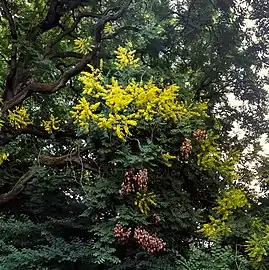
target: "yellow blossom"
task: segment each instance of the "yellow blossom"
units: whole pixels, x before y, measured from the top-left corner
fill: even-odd
[[[31,123],[28,112],[27,112],[26,108],[22,107],[21,108],[17,107],[13,110],[14,111],[8,110],[8,119],[11,126],[15,128],[21,128],[25,127],[29,124]]]
[[[49,120],[45,121],[44,119],[43,121],[43,125],[46,131],[50,134],[54,131],[59,129],[59,126],[58,125],[60,121],[52,115],[51,114]]]
[[[115,79],[112,79],[112,81],[111,85],[107,85],[108,91],[107,90],[107,94],[104,98],[104,99],[106,102],[106,104],[111,110],[117,112],[126,109],[129,104],[133,101],[133,97],[132,94],[128,93],[125,89],[121,87]]]
[[[0,131],[3,126],[4,121],[1,119],[0,120]]]
[[[0,165],[6,160],[8,160],[9,153],[1,153],[0,156]]]
[[[104,27],[104,34],[109,35],[113,34],[114,33],[114,29],[111,23],[109,22],[107,22]]]
[[[162,155],[164,158],[171,159],[176,159],[176,156],[171,155],[168,153],[166,153]]]
[[[92,39],[91,37],[87,37],[89,38],[79,39],[74,40],[75,47],[73,48],[78,52],[83,54],[87,54],[92,51],[92,47],[93,47],[92,43]]]
[[[72,108],[71,114],[74,119],[74,123],[76,123],[82,127],[87,133],[89,130],[89,122],[94,119],[99,118],[93,113],[96,111],[100,104],[100,102],[90,105],[88,101],[87,101],[85,97],[82,97],[80,100],[79,104],[78,104]]]
[[[218,219],[212,216],[209,217],[211,222],[203,225],[201,231],[204,235],[212,240],[216,240],[216,238],[221,237],[231,232],[231,228],[227,226],[227,222],[228,218],[233,212],[233,210],[246,206],[250,207],[245,193],[242,190],[234,188],[225,192],[221,197],[217,199],[218,207],[213,208],[217,213],[220,217]]]
[[[134,116],[132,115],[127,116],[116,114],[112,114],[110,113],[108,117],[104,117],[104,116],[99,118],[98,126],[102,128],[105,128],[114,130],[119,139],[126,140],[123,138],[127,135],[131,135],[129,128],[131,126],[136,126],[137,124],[136,120],[130,119]]]
[[[73,116],[75,123],[87,130],[90,119],[94,119],[96,124],[101,128],[105,128],[113,130],[120,139],[125,140],[125,137],[131,135],[130,131],[130,127],[136,126],[139,120],[151,121],[156,117],[160,117],[167,121],[172,120],[176,122],[180,119],[188,119],[193,117],[202,116],[205,108],[200,106],[193,106],[191,107],[187,104],[179,101],[179,87],[174,84],[165,87],[162,83],[158,86],[151,81],[145,82],[137,82],[132,77],[127,84],[120,84],[117,79],[112,78],[110,82],[106,83],[102,73],[102,67],[98,68],[89,65],[91,72],[83,72],[79,79],[84,84],[83,93],[86,97],[80,101],[79,107],[73,107]],[[99,101],[100,107],[100,113],[90,110],[87,99]],[[127,52],[132,46],[132,44],[127,43]],[[101,61],[100,65],[104,65]]]
[[[138,63],[140,59],[139,58],[135,58],[135,55],[136,51],[129,48],[126,48],[119,46],[117,50],[115,52],[117,60],[115,63],[115,64],[118,69],[122,69],[128,67],[137,67],[139,66]]]
[[[137,192],[136,197],[135,203],[134,203],[139,209],[143,214],[147,215],[150,210],[150,205],[156,206],[157,205],[155,201],[156,195],[152,192],[142,192],[144,193]]]
[[[178,86],[174,84],[169,86],[159,93],[158,104],[159,113],[167,120],[172,119],[176,122],[177,116],[180,112],[179,113],[179,108],[180,108],[178,100],[177,101],[179,87]]]
[[[95,69],[92,65],[88,65],[92,72],[91,73],[87,72],[82,72],[82,73],[79,77],[79,79],[85,86],[83,90],[83,94],[91,95],[93,90],[100,91],[104,91],[104,87],[102,86],[103,78],[100,70],[99,69]]]
[[[164,164],[169,167],[173,166],[172,165],[171,161],[172,159],[176,159],[176,156],[171,155],[168,153],[164,153],[166,154],[162,154],[162,156],[165,160]]]
[[[0,131],[4,123],[4,121],[0,118]],[[2,112],[0,110],[0,117],[3,117],[2,116]]]
[[[199,231],[201,232],[207,237],[212,240],[216,240],[218,238],[228,234],[231,232],[231,228],[227,226],[226,222],[224,220],[220,219],[216,219],[212,216],[209,217],[211,222],[203,225],[201,230]]]

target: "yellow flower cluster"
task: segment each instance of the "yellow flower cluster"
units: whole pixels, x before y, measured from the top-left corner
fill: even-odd
[[[51,114],[49,120],[46,120],[48,121],[43,120],[43,125],[46,131],[50,134],[54,131],[58,130],[59,128],[59,126],[58,125],[60,121],[52,115]]]
[[[1,153],[0,156],[0,165],[6,160],[8,160],[9,153]]]
[[[138,206],[139,209],[142,213],[147,215],[150,209],[149,205],[157,206],[155,205],[157,205],[155,201],[156,195],[152,192],[147,193],[147,192],[142,193],[138,192],[137,192],[136,196],[135,205]]]
[[[224,193],[222,197],[217,199],[218,206],[212,209],[223,216],[223,218],[228,218],[229,215],[232,214],[232,210],[239,208],[241,208],[245,206],[249,206],[249,203],[245,193],[240,189],[232,189]]]
[[[267,252],[269,249],[269,225],[264,225],[261,218],[254,217],[251,222],[251,227],[255,232],[249,236],[247,241],[246,242],[246,252],[248,253],[249,257],[253,259],[255,263],[257,263],[261,262],[263,258],[267,256]]]
[[[223,236],[228,233],[232,230],[228,227],[226,222],[228,218],[233,212],[232,210],[246,206],[250,206],[245,193],[240,189],[232,189],[222,194],[224,195],[217,200],[218,206],[214,208],[213,208],[220,217],[221,218],[217,219],[212,216],[209,217],[211,222],[207,224],[204,224],[201,230],[200,230],[204,235],[212,240],[214,240],[218,238]]]
[[[137,122],[136,121],[131,119],[133,116],[134,115],[130,115],[126,116],[118,114],[114,114],[114,115],[110,113],[108,117],[99,117],[99,121],[98,126],[101,128],[105,128],[114,130],[119,139],[126,140],[123,138],[127,135],[131,135],[129,128],[131,126],[136,126],[137,124]]]
[[[161,117],[166,121],[171,120],[176,121],[183,118],[197,117],[198,116],[203,117],[207,108],[206,104],[201,103],[197,106],[190,107],[185,103],[178,101],[178,93],[179,87],[173,84],[166,87],[159,87],[151,81],[145,83],[142,81],[138,83],[132,78],[127,85],[120,85],[117,79],[112,78],[110,83],[106,84],[101,69],[96,69],[89,65],[92,73],[83,72],[79,79],[84,85],[83,94],[88,96],[89,99],[99,101],[91,105],[86,97],[82,97],[79,104],[72,108],[72,116],[75,122],[87,131],[89,126],[89,121],[93,120],[100,127],[114,130],[117,136],[122,140],[127,135],[131,135],[129,128],[137,125],[137,121],[141,119],[148,121],[152,121],[156,117]],[[94,113],[101,103],[99,114]]]
[[[236,152],[231,153],[230,156],[224,158],[222,155],[221,151],[217,142],[216,141],[219,137],[218,135],[214,135],[213,131],[208,131],[207,134],[206,138],[201,141],[200,146],[201,147],[199,152],[197,156],[197,162],[198,166],[200,166],[206,169],[217,169],[221,174],[226,176],[227,177],[231,180],[237,179],[237,175],[235,171],[235,165],[238,160],[238,153]]]
[[[162,154],[162,156],[164,159],[164,164],[169,167],[173,166],[172,165],[172,164],[171,160],[175,159],[178,157],[168,154],[170,153],[164,153],[166,154]]]
[[[91,73],[87,72],[82,72],[78,79],[84,84],[83,94],[86,95],[92,95],[93,90],[95,90],[97,92],[104,92],[105,90],[105,89],[102,85],[102,81],[103,83],[104,79],[101,73],[101,69],[93,69],[95,68],[91,65],[89,65],[87,66],[91,69]],[[97,97],[96,94],[95,97]]]
[[[135,103],[139,114],[147,121],[151,121],[155,115],[160,115],[166,120],[172,119],[176,120],[178,117],[182,107],[178,100],[177,101],[179,87],[176,85],[170,85],[166,88],[163,89],[158,87],[150,81],[145,84],[141,84],[133,85],[132,89],[134,90]]]
[[[110,109],[111,110],[115,112],[118,112],[126,110],[129,105],[133,100],[133,92],[129,91],[131,89],[125,88],[119,85],[118,81],[113,78],[112,77],[112,81],[110,85],[107,85],[107,90],[104,91],[104,93],[100,94],[103,98],[104,99],[106,104]]]
[[[96,103],[92,105],[89,104],[85,97],[82,97],[80,100],[79,104],[73,107],[73,111],[71,111],[72,116],[75,120],[74,123],[77,124],[85,129],[86,132],[88,132],[89,128],[89,122],[94,119],[96,119],[99,117],[93,113],[97,110],[98,106],[99,108],[100,103]]]
[[[168,153],[166,153],[162,155],[164,158],[169,159],[176,159],[176,156],[171,155]]]
[[[92,51],[93,43],[93,41],[91,37],[87,37],[89,38],[79,39],[74,40],[75,47],[73,48],[78,52],[83,54],[87,54]]]
[[[251,235],[246,242],[246,252],[247,250],[249,256],[255,260],[255,262],[261,262],[263,258],[267,256],[267,251],[269,248],[269,225],[267,225],[264,227],[262,226],[258,232]]]
[[[21,128],[25,127],[29,124],[31,124],[31,123],[28,112],[27,112],[26,108],[22,107],[21,108],[17,107],[13,110],[14,111],[8,110],[8,119],[11,126],[15,128]]]
[[[217,238],[228,234],[231,232],[231,228],[228,226],[227,225],[225,221],[221,219],[216,219],[212,216],[209,216],[210,222],[211,223],[204,224],[201,230],[199,231],[201,232],[207,237],[212,240],[216,240]]]
[[[132,50],[132,44],[129,42],[126,47],[123,47],[119,46],[115,52],[117,60],[115,63],[116,67],[119,69],[123,69],[127,67],[134,67],[134,68],[139,66],[138,61],[139,63],[140,59],[135,57],[136,50]]]
[[[113,34],[114,33],[114,29],[111,23],[109,22],[107,22],[104,27],[104,34],[109,35]]]
[[[1,118],[0,121],[0,131],[3,126],[4,122]]]

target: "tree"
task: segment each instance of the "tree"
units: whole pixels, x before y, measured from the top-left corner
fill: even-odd
[[[54,0],[48,1],[12,1],[2,0],[0,4],[1,20],[1,78],[2,88],[0,141],[1,145],[0,167],[1,245],[0,265],[5,269],[176,269],[206,269],[208,261],[211,257],[216,269],[229,269],[267,267],[268,233],[267,218],[261,219],[259,203],[267,198],[257,198],[249,187],[244,185],[251,172],[239,165],[247,159],[240,151],[258,139],[267,129],[266,114],[267,94],[263,87],[267,80],[259,75],[266,62],[267,43],[259,40],[264,47],[258,52],[257,41],[250,39],[253,29],[245,29],[245,19],[258,14],[248,8],[258,5],[255,1],[244,6],[234,1],[89,1]],[[229,135],[235,120],[247,131],[248,138],[240,140]],[[231,94],[249,104],[244,110],[231,108],[226,94]],[[228,260],[217,260],[228,255]],[[259,174],[259,181],[265,177]]]

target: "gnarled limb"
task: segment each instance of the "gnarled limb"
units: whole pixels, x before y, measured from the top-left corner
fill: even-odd
[[[38,166],[34,166],[20,178],[11,190],[3,194],[0,194],[0,206],[10,201],[23,191],[29,181],[39,169],[39,167]]]
[[[84,153],[89,150],[88,146],[83,148],[79,148],[69,154],[61,156],[51,156],[43,155],[39,156],[39,163],[47,166],[54,167],[62,167],[70,165],[75,165],[89,170],[98,172],[99,170],[95,167],[91,166],[88,162],[83,161],[82,157],[79,155]]]
[[[100,43],[102,39],[102,32],[106,23],[110,21],[114,21],[121,17],[125,12],[128,8],[132,1],[133,0],[128,0],[130,1],[126,1],[126,2],[119,11],[113,14],[104,16],[104,17],[97,22],[95,29],[95,41],[96,43]],[[107,13],[108,14],[110,10],[108,10]]]
[[[113,34],[102,37],[102,40],[111,39],[115,38],[116,37],[122,33],[123,32],[127,30],[131,30],[135,32],[139,32],[139,28],[130,26],[125,26],[123,27],[122,27],[118,29]]]
[[[83,148],[78,148],[66,155],[60,156],[51,156],[41,155],[39,158],[39,162],[45,165],[52,166],[58,166],[65,165],[68,163],[73,162],[71,161],[78,157],[78,155],[85,152],[89,150],[89,147],[85,147]]]
[[[67,35],[74,31],[77,26],[81,20],[82,19],[88,17],[96,18],[100,18],[103,16],[101,15],[90,12],[84,12],[80,14],[79,14],[75,20],[72,26],[60,34],[53,42],[50,46],[52,46],[51,47],[55,45],[59,42]]]
[[[104,12],[105,16],[96,14],[90,12],[82,13],[78,16],[74,24],[68,31],[72,31],[83,17],[88,16],[93,16],[97,18],[102,16],[100,20],[97,23],[95,29],[95,46],[92,52],[82,57],[73,67],[63,71],[59,79],[55,82],[47,83],[30,82],[26,84],[20,84],[12,88],[14,89],[9,90],[10,95],[6,95],[4,99],[4,103],[2,107],[2,112],[5,113],[9,109],[20,104],[28,97],[34,92],[45,93],[52,93],[62,89],[71,78],[77,75],[86,68],[89,63],[93,62],[95,56],[99,53],[101,46],[101,40],[102,42],[101,34],[103,29],[106,22],[116,20],[122,16],[132,2],[129,0],[120,9],[119,7],[117,13],[110,14],[109,15],[110,11]],[[56,43],[63,38],[66,33],[64,32],[56,39]]]
[[[17,94],[10,100],[6,101],[3,105],[2,110],[4,112],[13,107],[19,104],[28,96],[35,92],[46,93],[52,93],[57,91],[61,89],[65,86],[69,79],[77,75],[91,62],[93,58],[99,50],[100,46],[99,47],[100,44],[94,48],[92,52],[84,56],[74,67],[69,69],[65,71],[57,81],[52,83],[32,83],[30,84],[25,88]]]
[[[53,135],[55,139],[62,138],[84,138],[86,135],[77,136],[75,130],[72,129],[67,127],[62,127],[58,130],[53,132],[53,134],[49,134],[44,128],[43,126],[33,125],[34,124],[30,124],[25,127],[20,129],[12,130],[14,129],[10,130],[7,128],[3,128],[0,132],[0,146],[3,146],[7,144],[11,141],[18,136],[22,134],[26,134],[33,135],[39,138],[45,139],[49,139]]]
[[[55,58],[76,58],[80,59],[83,58],[84,55],[81,53],[74,52],[70,51],[65,51],[67,52],[55,52],[49,55],[48,56],[47,58],[51,60]]]
[[[27,39],[33,41],[38,37],[38,35],[48,31],[56,27],[60,27],[60,20],[63,15],[71,10],[73,10],[84,4],[83,0],[70,1],[70,0],[64,1],[66,0],[51,0],[49,4],[49,7],[46,15],[44,19],[36,26],[32,30],[29,34]]]

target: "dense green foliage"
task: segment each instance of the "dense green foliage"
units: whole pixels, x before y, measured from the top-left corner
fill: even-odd
[[[259,1],[228,1],[152,0],[126,1],[52,0],[42,1],[0,0],[0,64],[1,99],[0,165],[0,269],[176,269],[181,270],[268,269],[269,232],[268,199],[268,160],[260,154],[259,137],[267,132],[268,124],[267,118],[268,97],[265,88],[268,79],[264,74],[268,63],[268,7]],[[246,132],[243,138],[232,132],[235,123]],[[233,107],[229,101],[230,97],[242,102],[243,106]],[[259,185],[259,195],[252,187],[254,179]],[[252,147],[252,151],[246,152],[247,147]]]

